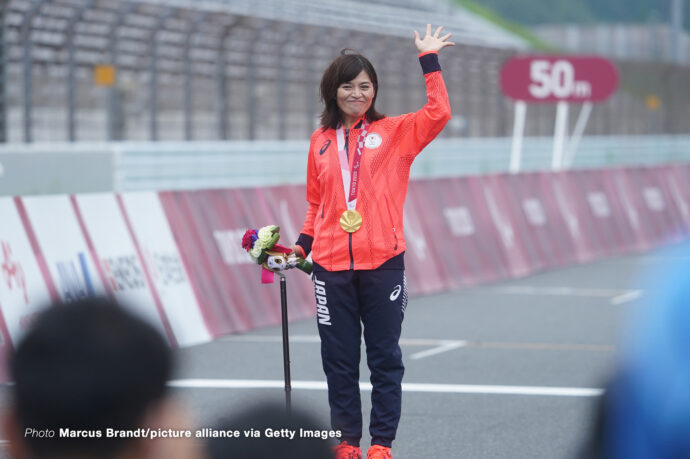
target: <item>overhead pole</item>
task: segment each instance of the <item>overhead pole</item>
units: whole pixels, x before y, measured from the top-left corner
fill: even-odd
[[[566,140],[568,135],[567,133],[568,115],[569,107],[568,102],[562,100],[557,102],[557,108],[554,132],[554,138],[552,160],[552,170],[557,171],[562,169],[564,161],[563,162]]]
[[[8,141],[7,126],[7,114],[8,110],[7,89],[7,68],[9,60],[8,57],[8,46],[5,37],[5,29],[6,27],[5,18],[7,6],[7,2],[0,2],[0,143],[4,143]]]
[[[23,69],[22,76],[24,102],[23,122],[24,142],[29,143],[33,141],[32,128],[32,98],[33,94],[32,75],[33,60],[32,57],[31,34],[32,23],[34,18],[39,12],[41,7],[47,0],[37,0],[30,9],[24,13],[21,28],[21,38],[23,45],[23,50],[22,65]]]
[[[268,23],[268,21],[260,21],[254,23],[250,23],[251,30],[247,58],[247,97],[246,101],[247,105],[247,117],[248,121],[247,128],[247,136],[249,140],[256,140],[259,112],[258,82],[259,78],[259,73],[257,65],[256,46],[262,32]]]
[[[316,126],[315,122],[317,118],[316,107],[318,103],[315,90],[315,76],[324,70],[318,68],[318,56],[309,50],[314,50],[314,46],[318,41],[324,38],[317,35],[313,28],[309,27],[305,32],[303,36],[304,49],[306,50],[303,54],[304,64],[303,68],[305,72],[304,79],[306,112],[307,124],[306,135],[310,137]]]
[[[683,50],[682,43],[683,33],[682,35],[683,27],[683,0],[672,0],[671,9],[671,22],[672,36],[671,40],[672,58],[675,64],[680,64],[683,60]]]
[[[160,31],[164,29],[166,21],[175,14],[175,10],[169,9],[159,17],[150,37],[150,47],[149,51],[150,61],[149,100],[149,109],[150,113],[149,124],[149,141],[155,141],[159,140],[158,120],[158,75],[159,63],[158,36]]]
[[[283,26],[282,31],[283,35],[287,38],[280,43],[277,66],[276,85],[277,83],[277,105],[279,132],[278,136],[280,140],[286,140],[288,136],[288,131],[287,120],[289,115],[287,102],[288,92],[288,83],[289,77],[287,49],[288,45],[294,45],[291,37],[295,36],[301,25],[293,23],[286,23],[287,25]]]
[[[191,141],[194,137],[194,124],[193,120],[194,104],[193,68],[191,54],[191,49],[193,45],[193,39],[198,32],[200,24],[207,19],[207,13],[201,13],[192,19],[189,25],[185,41],[184,62],[184,125],[185,141]]]
[[[218,41],[216,65],[216,106],[218,125],[218,139],[227,141],[230,137],[230,128],[233,127],[228,125],[228,114],[229,110],[228,103],[227,76],[227,54],[226,43],[238,21],[235,15],[224,25]]]
[[[119,140],[123,140],[123,127],[119,122],[118,116],[120,103],[118,86],[119,70],[118,64],[119,60],[118,31],[126,21],[128,17],[137,7],[137,3],[131,2],[124,8],[120,9],[115,20],[111,25],[108,34],[108,50],[110,58],[110,63],[115,69],[115,84],[107,89],[107,141]]]
[[[509,169],[511,173],[519,173],[521,168],[522,154],[522,147],[523,141],[527,107],[525,100],[520,100],[515,102],[514,113],[515,111],[514,119],[512,143],[511,148],[510,164]]]
[[[90,0],[78,7],[75,13],[69,21],[66,32],[66,46],[68,50],[68,64],[67,91],[68,121],[67,119],[68,140],[72,142],[76,141],[76,122],[75,118],[76,106],[76,65],[75,61],[76,47],[74,43],[75,30],[78,23],[82,18],[84,13],[87,9],[92,7],[96,0]]]

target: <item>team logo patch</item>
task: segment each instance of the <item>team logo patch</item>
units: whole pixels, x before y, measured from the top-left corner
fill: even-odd
[[[382,140],[381,136],[377,133],[371,133],[366,136],[365,141],[365,147],[368,148],[372,149],[377,148],[381,145],[382,141]]]
[[[330,145],[331,144],[331,140],[328,140],[321,148],[319,152],[320,155],[323,155]]]

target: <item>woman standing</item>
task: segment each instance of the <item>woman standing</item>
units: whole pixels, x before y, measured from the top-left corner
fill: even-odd
[[[440,71],[438,51],[455,43],[447,41],[451,35],[440,36],[442,26],[432,33],[429,24],[423,39],[414,30],[415,42],[426,84],[428,102],[420,111],[395,117],[386,117],[374,109],[379,83],[374,68],[364,56],[344,50],[323,73],[320,89],[325,107],[321,116],[321,126],[311,137],[307,170],[307,210],[304,226],[293,250],[306,257],[311,250],[314,263],[313,275],[323,367],[327,378],[332,427],[342,433],[342,443],[335,448],[337,458],[361,458],[362,417],[359,384],[360,344],[363,330],[373,390],[370,429],[372,444],[367,453],[367,459],[392,458],[390,448],[396,434],[401,410],[401,383],[404,370],[399,340],[407,299],[407,290],[404,269],[403,209],[411,164],[418,153],[437,136],[451,116],[448,96]]]

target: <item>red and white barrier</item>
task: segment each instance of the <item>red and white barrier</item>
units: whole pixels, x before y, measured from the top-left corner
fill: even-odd
[[[145,270],[148,283],[151,287],[155,301],[166,318],[176,342],[181,346],[190,345],[205,342],[211,338],[210,327],[203,315],[171,230],[157,193],[148,192],[144,193],[126,193],[117,197],[117,202],[126,224],[137,253]]]
[[[492,231],[480,231],[490,225],[491,221],[485,206],[479,205],[477,198],[481,194],[477,178],[449,178],[448,179],[430,180],[414,182],[410,193],[413,198],[419,189],[425,189],[428,193],[423,197],[426,204],[419,215],[423,222],[435,222],[428,230],[432,233],[428,243],[436,260],[444,260],[443,264],[448,276],[446,284],[450,288],[478,284],[507,276],[505,255],[499,246],[498,232]],[[414,262],[410,260],[410,244],[406,227],[406,239],[408,246],[406,257],[408,271]],[[407,208],[406,215],[412,215],[412,210]]]
[[[680,218],[683,222],[684,233],[686,237],[690,235],[690,166],[675,165],[657,169],[660,175],[660,179],[666,186],[671,197],[675,207],[678,211]]]
[[[122,301],[161,330],[175,346],[185,346],[205,342],[222,335],[280,323],[280,299],[278,286],[260,284],[260,271],[239,244],[246,229],[280,223],[283,244],[292,244],[298,235],[306,208],[304,185],[266,188],[0,198],[0,352],[8,353],[43,305],[57,301],[70,301],[91,294],[106,294]],[[430,293],[506,278],[612,255],[639,251],[682,240],[690,235],[690,164],[668,166],[510,175],[506,174],[413,181],[409,186],[404,219],[407,276],[411,294]],[[288,298],[291,320],[314,316],[313,290],[308,276],[291,271]],[[0,380],[7,380],[4,366],[0,364]]]

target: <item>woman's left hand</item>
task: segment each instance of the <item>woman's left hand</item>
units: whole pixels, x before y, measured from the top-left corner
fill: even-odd
[[[437,52],[447,46],[454,46],[455,42],[450,42],[446,41],[451,37],[450,33],[440,37],[439,36],[443,27],[440,25],[432,36],[431,31],[431,24],[427,24],[426,33],[425,37],[421,39],[419,34],[416,30],[414,31],[415,45],[420,53],[429,52]]]

